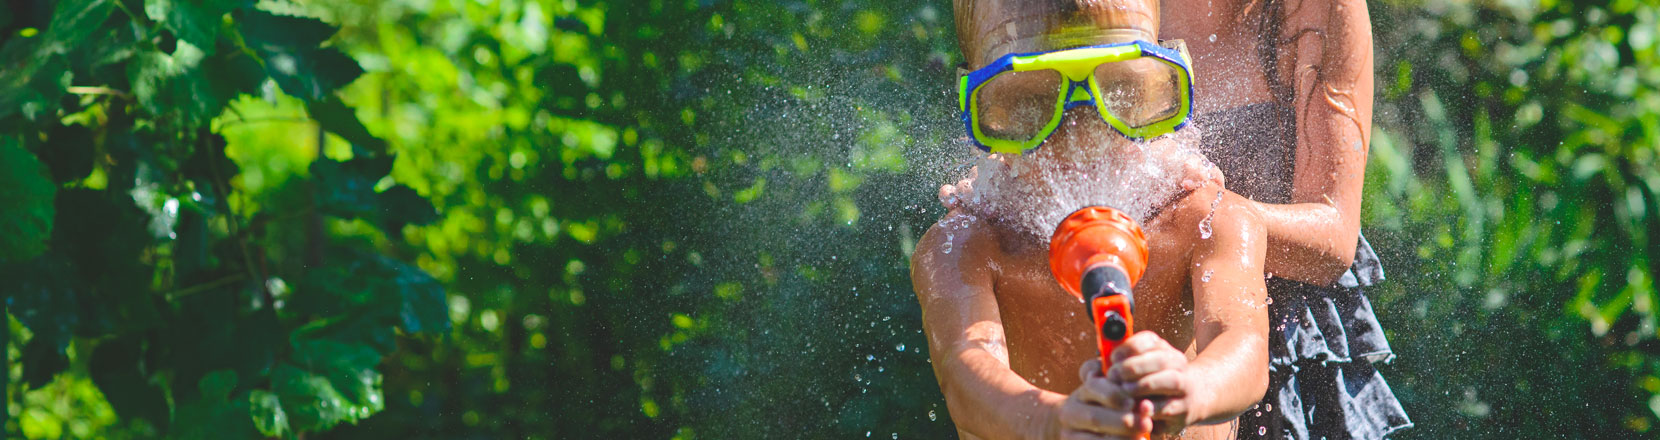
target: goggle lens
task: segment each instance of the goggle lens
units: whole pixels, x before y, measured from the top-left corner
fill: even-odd
[[[1153,58],[1140,58],[1118,62],[1103,63],[1094,69],[1094,78],[1098,87],[1097,100],[1101,111],[1111,114],[1131,128],[1141,128],[1176,116],[1180,110],[1181,100],[1179,87],[1180,73],[1177,67]]]
[[[990,79],[979,88],[973,100],[977,113],[976,124],[982,133],[994,138],[1023,141],[1038,137],[1056,115],[1056,108],[1062,97],[1063,76],[1055,70],[1006,71]]]

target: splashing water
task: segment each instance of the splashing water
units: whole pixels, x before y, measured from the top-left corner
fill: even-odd
[[[1201,282],[1206,282],[1208,283],[1211,279],[1214,271],[1210,269],[1207,269],[1203,271],[1201,278]]]
[[[1142,223],[1180,194],[1184,163],[1188,158],[1199,157],[1199,128],[1192,126],[1168,135],[1142,142],[1131,141],[1097,121],[1077,122],[1089,118],[1084,116],[1069,116],[1063,127],[1040,148],[1017,156],[992,154],[980,156],[973,182],[973,196],[964,201],[968,210],[1028,239],[1045,243],[1059,221],[1076,209],[1096,205],[1114,207]]]
[[[1213,235],[1212,222],[1217,208],[1222,200],[1223,193],[1220,189],[1211,203],[1209,212],[1201,221],[1199,225],[1199,230],[1201,239],[1208,239]]]

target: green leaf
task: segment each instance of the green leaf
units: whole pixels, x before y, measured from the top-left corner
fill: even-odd
[[[334,388],[327,378],[315,375],[290,365],[280,365],[271,376],[273,391],[280,399],[282,408],[289,421],[290,428],[297,432],[315,432],[329,429],[342,422],[354,422],[373,413],[369,408],[353,404]]]
[[[347,401],[358,407],[367,408],[373,413],[384,409],[384,401],[380,389],[381,375],[375,368],[381,362],[382,354],[369,345],[347,343],[329,339],[300,339],[293,341],[295,361],[310,371],[327,379],[333,388],[340,392]]]
[[[108,340],[99,344],[93,352],[90,364],[90,376],[118,416],[125,418],[135,418],[147,420],[160,430],[167,430],[169,419],[169,407],[162,389],[150,382],[140,370],[142,362],[140,341],[130,337]]]
[[[279,51],[285,48],[313,48],[321,45],[338,31],[337,27],[313,18],[278,15],[258,10],[249,9],[238,12],[237,17],[241,33],[248,42],[249,46],[259,51]]]
[[[258,433],[251,416],[249,399],[235,392],[238,385],[238,374],[229,370],[216,370],[203,376],[197,384],[200,394],[198,399],[183,400],[177,405],[173,425],[176,429],[173,438],[189,440],[202,439],[255,438]]]
[[[431,332],[440,334],[449,330],[450,325],[445,291],[439,283],[424,271],[415,266],[382,256],[381,259],[393,267],[396,273],[395,279],[401,305],[399,311],[400,321],[405,330],[412,333]]]
[[[229,0],[151,0],[146,3],[144,8],[146,15],[153,20],[162,23],[180,39],[201,48],[208,54],[212,54],[217,43],[218,32],[222,24],[223,16],[245,3],[241,1]]]
[[[281,406],[281,402],[278,396],[270,391],[262,390],[253,390],[249,396],[250,410],[254,425],[262,435],[269,437],[282,437],[290,430],[287,416]]]
[[[413,189],[404,185],[397,185],[379,193],[377,202],[380,208],[380,216],[388,231],[397,231],[407,224],[425,225],[431,223],[439,218],[439,214],[430,201],[423,197]]]
[[[51,21],[43,37],[44,44],[41,49],[47,52],[59,54],[79,49],[80,45],[108,19],[113,8],[113,3],[105,0],[67,0],[57,2]]]
[[[379,158],[356,158],[343,162],[324,158],[314,161],[310,168],[310,172],[316,183],[318,208],[324,213],[346,218],[372,217],[376,212],[378,197],[374,189],[375,184],[390,171],[391,157]]]
[[[32,259],[46,250],[46,243],[52,232],[55,213],[54,199],[56,195],[56,186],[48,176],[46,167],[34,155],[22,148],[12,136],[0,136],[0,188],[5,188],[0,193],[0,262]]]
[[[320,101],[307,102],[307,110],[313,120],[317,121],[323,129],[342,137],[353,145],[354,153],[358,151],[365,151],[374,155],[381,155],[386,154],[387,146],[385,141],[374,136],[367,129],[359,120],[354,110],[343,103],[338,97],[331,95]]]
[[[263,59],[266,73],[288,94],[312,102],[325,100],[337,89],[356,79],[364,72],[356,61],[337,49],[318,47],[337,31],[336,27],[315,19],[276,15],[260,11],[246,11],[240,18],[244,42]]]

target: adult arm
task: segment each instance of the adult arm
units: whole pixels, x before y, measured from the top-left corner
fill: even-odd
[[[1313,284],[1329,285],[1352,265],[1358,240],[1362,192],[1373,105],[1373,47],[1368,12],[1364,0],[1304,0],[1288,8],[1281,58],[1293,63],[1289,68],[1295,93],[1294,104],[1298,138],[1291,204],[1257,204],[1269,238],[1266,271],[1282,277]]]

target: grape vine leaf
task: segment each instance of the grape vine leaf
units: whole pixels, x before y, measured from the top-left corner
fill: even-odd
[[[254,424],[261,434],[270,437],[281,437],[290,430],[287,416],[281,405],[281,400],[276,394],[266,390],[253,390],[249,395],[251,413]]]
[[[5,188],[0,193],[0,261],[20,261],[34,258],[45,251],[47,238],[51,236],[55,214],[54,200],[56,193],[56,186],[48,176],[47,167],[20,145],[16,138],[9,136],[0,136],[0,188]]]
[[[203,439],[254,438],[259,434],[250,415],[250,402],[244,393],[237,393],[238,383],[238,374],[230,370],[216,370],[205,375],[198,381],[199,397],[192,400],[185,400],[177,404],[172,425],[176,428],[173,438],[189,440]]]
[[[149,18],[161,23],[178,38],[204,50],[208,54],[214,54],[219,31],[223,24],[224,15],[239,7],[251,5],[252,2],[240,0],[152,0],[145,3],[144,11]]]
[[[360,122],[354,110],[342,102],[338,97],[330,95],[323,100],[308,102],[307,109],[312,119],[318,122],[324,129],[341,137],[351,143],[354,148],[354,154],[361,154],[365,152],[375,155],[386,154],[387,150],[386,142],[370,133],[366,127]]]
[[[238,16],[242,34],[247,45],[263,59],[266,72],[284,92],[307,101],[324,101],[337,89],[351,82],[363,73],[361,66],[354,59],[337,49],[319,46],[337,31],[335,27],[316,19],[278,15],[256,10],[245,10]]]

